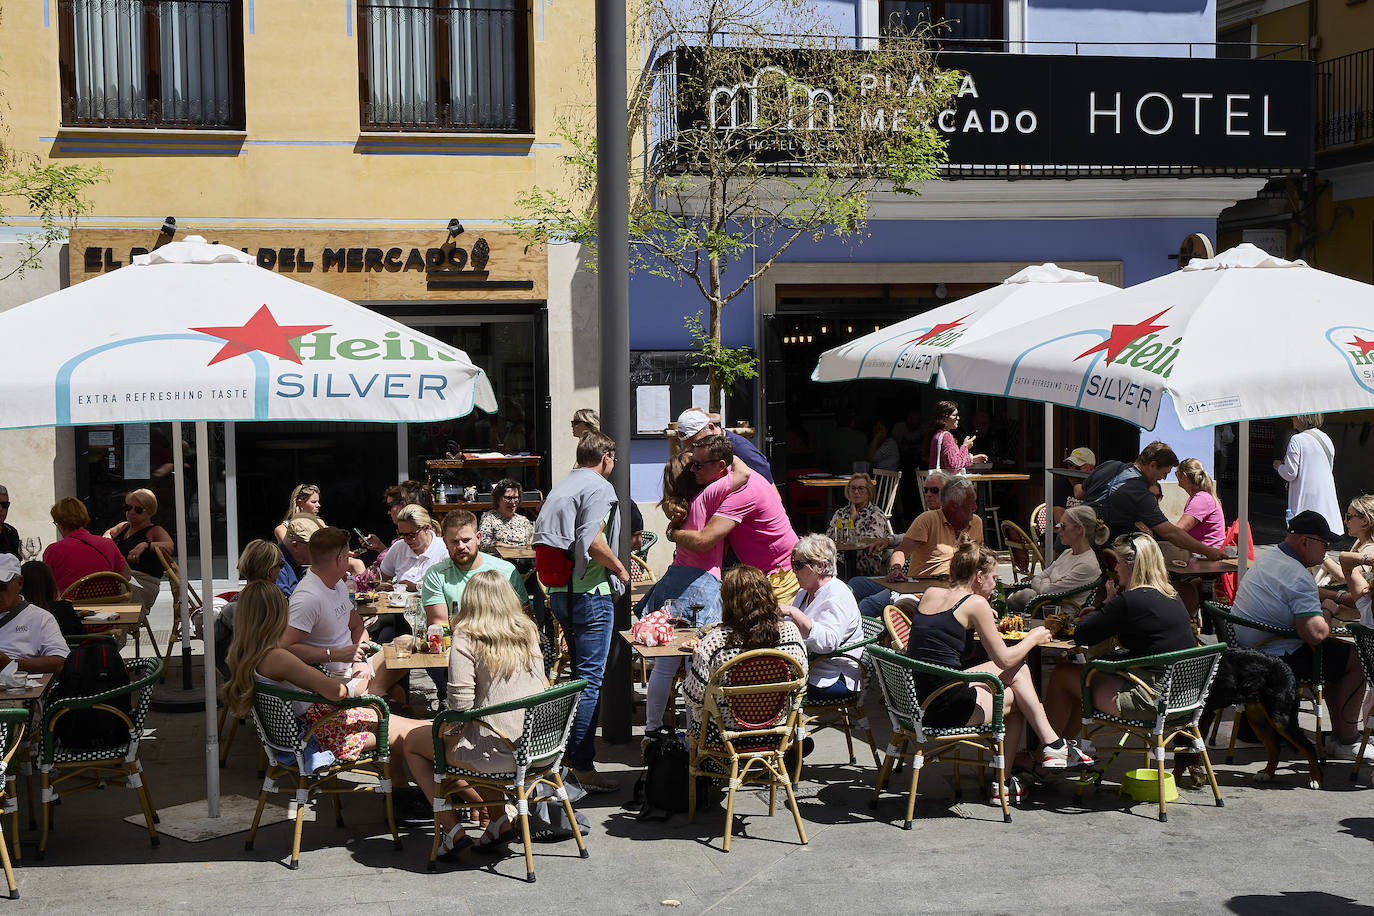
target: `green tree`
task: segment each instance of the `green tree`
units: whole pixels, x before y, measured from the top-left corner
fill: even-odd
[[[711,410],[719,410],[721,388],[756,374],[752,354],[721,346],[721,315],[724,307],[751,287],[800,238],[863,237],[870,191],[917,193],[922,182],[935,179],[946,158],[944,137],[934,126],[935,117],[952,103],[961,75],[939,69],[923,35],[885,37],[879,49],[856,51],[853,36],[840,35],[810,0],[645,0],[637,20],[644,34],[631,37],[631,47],[650,48],[645,69],[628,99],[631,267],[695,286],[705,307],[686,322],[703,365],[711,371]],[[561,187],[536,187],[519,199],[523,213],[516,225],[530,243],[565,240],[583,243],[595,266],[597,175],[593,115],[561,117],[557,133],[566,148]],[[726,267],[754,258],[749,271],[726,284]]]

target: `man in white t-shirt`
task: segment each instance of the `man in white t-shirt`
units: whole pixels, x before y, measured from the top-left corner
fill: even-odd
[[[31,672],[61,672],[69,650],[56,619],[47,610],[28,603],[23,597],[19,560],[10,554],[0,554],[0,669],[7,667],[11,661],[16,662],[20,670]]]
[[[314,532],[309,541],[311,565],[292,593],[289,603],[289,620],[281,645],[308,664],[321,665],[333,676],[345,679],[354,676],[372,676],[369,691],[381,695],[404,673],[381,667],[382,652],[375,655],[377,671],[373,672],[367,652],[369,642],[365,627],[343,580],[349,565],[349,534],[342,529],[326,527]]]

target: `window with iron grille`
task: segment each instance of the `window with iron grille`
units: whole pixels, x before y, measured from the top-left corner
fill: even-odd
[[[935,25],[934,43],[952,51],[977,50],[1004,50],[1003,0],[882,0],[880,26],[882,36],[911,34],[928,25]]]
[[[58,0],[63,126],[156,127],[195,129],[242,129],[244,125],[243,94],[243,0]]]
[[[528,10],[525,0],[361,0],[359,7],[360,105],[363,130],[473,131],[520,132],[529,131]]]

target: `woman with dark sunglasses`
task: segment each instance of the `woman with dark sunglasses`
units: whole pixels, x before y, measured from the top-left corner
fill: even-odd
[[[124,506],[124,521],[118,523],[105,532],[103,536],[114,541],[120,552],[126,559],[134,578],[142,588],[142,604],[145,611],[150,608],[158,596],[164,568],[154,549],[161,548],[170,558],[175,548],[173,540],[163,527],[152,522],[158,507],[156,496],[149,489],[139,489],[127,494]]]

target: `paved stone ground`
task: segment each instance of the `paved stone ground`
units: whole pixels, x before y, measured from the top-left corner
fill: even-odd
[[[427,913],[662,913],[1021,912],[1374,913],[1369,864],[1374,828],[1367,777],[1354,786],[1347,763],[1328,763],[1324,790],[1308,790],[1298,768],[1285,763],[1273,785],[1252,784],[1262,750],[1242,750],[1235,766],[1220,765],[1226,808],[1214,808],[1209,791],[1185,791],[1161,825],[1152,804],[1127,804],[1115,791],[1125,760],[1110,770],[1107,784],[1078,798],[1070,785],[1055,782],[1032,793],[1007,825],[967,779],[964,800],[953,798],[948,766],[924,769],[914,830],[901,830],[902,799],[887,795],[875,813],[866,806],[875,771],[863,746],[858,766],[848,766],[841,736],[822,732],[798,793],[810,845],[801,846],[785,809],[769,819],[763,792],[741,794],[731,853],[722,853],[723,810],[705,813],[692,825],[680,814],[663,823],[641,823],[622,809],[636,770],[638,743],[601,749],[602,766],[621,778],[624,788],[615,795],[589,797],[580,807],[591,819],[588,860],[579,859],[571,841],[537,847],[537,885],[526,884],[520,855],[427,874],[428,830],[403,830],[405,850],[393,851],[379,805],[369,797],[345,800],[346,828],[336,828],[325,802],[319,821],[306,824],[300,870],[287,870],[291,827],[283,822],[261,830],[254,853],[243,850],[244,833],[195,844],[164,836],[160,849],[150,849],[144,829],[121,820],[139,809],[133,793],[119,787],[67,798],[59,808],[47,858],[35,860],[36,834],[22,828],[26,864],[18,871],[22,900],[0,902],[0,912],[246,912],[280,914],[330,911]],[[204,798],[202,715],[153,714],[143,752],[148,783],[160,808]],[[241,730],[222,775],[224,794],[256,795],[256,741]],[[880,747],[886,742],[886,718],[876,702],[869,707]]]

